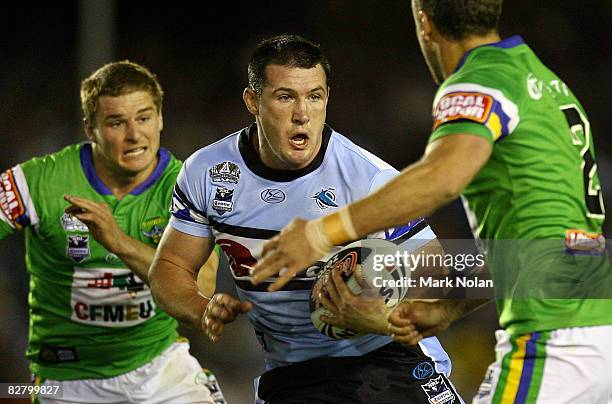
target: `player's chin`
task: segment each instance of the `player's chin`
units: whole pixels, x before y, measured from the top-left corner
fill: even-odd
[[[127,159],[129,160],[124,159],[121,163],[121,167],[124,172],[129,175],[135,175],[147,170],[153,165],[155,164],[155,160],[153,156],[143,156],[142,158],[134,159]]]
[[[312,150],[293,150],[287,153],[286,159],[289,165],[294,169],[300,169],[304,168],[309,165],[312,159]]]

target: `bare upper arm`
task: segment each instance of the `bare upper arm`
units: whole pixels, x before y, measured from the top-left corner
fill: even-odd
[[[165,262],[189,271],[195,276],[207,260],[213,250],[214,246],[213,240],[208,238],[193,236],[179,231],[169,226],[165,230],[156,252],[156,255],[152,267],[152,272]]]

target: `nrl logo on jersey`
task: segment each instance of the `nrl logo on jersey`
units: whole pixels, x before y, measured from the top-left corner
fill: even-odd
[[[220,214],[218,215],[222,215],[233,210],[233,204],[232,199],[234,190],[227,188],[217,188],[215,196],[212,202],[212,208]]]
[[[82,235],[79,234],[75,235],[67,235],[67,242],[66,255],[72,258],[76,262],[78,263],[89,257],[90,253],[89,242],[89,235]]]
[[[421,385],[421,387],[427,395],[429,403],[434,404],[450,404],[455,402],[457,398],[452,389],[446,382],[446,381],[441,374],[440,376],[434,379],[430,379],[427,383]]]
[[[76,231],[81,232],[90,232],[86,224],[85,224],[76,217],[68,213],[64,213],[60,220],[61,220],[61,224],[65,232],[71,232]]]
[[[240,169],[237,164],[229,161],[219,163],[212,167],[211,167],[209,171],[212,182],[224,182],[237,184],[239,180],[240,174]]]

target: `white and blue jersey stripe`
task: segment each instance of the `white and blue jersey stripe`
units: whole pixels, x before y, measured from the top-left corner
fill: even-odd
[[[280,291],[268,292],[266,283],[255,286],[250,283],[249,271],[260,257],[263,243],[296,218],[315,219],[369,194],[397,174],[397,170],[377,157],[359,147],[340,134],[325,125],[321,149],[312,164],[303,169],[290,171],[272,170],[262,163],[252,146],[251,139],[257,129],[254,124],[196,152],[186,160],[177,181],[173,197],[171,226],[180,231],[194,236],[212,238],[228,256],[233,277],[240,300],[253,302],[254,308],[247,314],[264,349],[268,369],[323,356],[361,356],[392,341],[388,336],[368,335],[356,339],[335,340],[320,333],[310,321],[309,292],[318,270],[326,258],[299,274]],[[436,236],[422,218],[400,227],[369,236],[395,240],[411,238],[411,249],[416,249]],[[421,343],[424,352],[431,357],[439,371],[448,374],[450,370],[450,360],[436,338],[427,338]]]

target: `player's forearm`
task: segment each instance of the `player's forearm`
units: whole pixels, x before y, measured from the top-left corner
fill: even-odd
[[[443,302],[447,306],[447,311],[452,321],[455,321],[467,315],[477,309],[483,306],[492,300],[489,299],[448,299]]]
[[[145,283],[149,285],[149,278],[148,273],[155,254],[155,249],[150,246],[124,234],[115,244],[111,251],[118,256],[121,261]]]
[[[209,301],[199,293],[195,275],[189,271],[176,265],[172,262],[163,258],[158,258],[152,266],[149,276],[152,294],[156,302],[160,308],[181,322],[195,327],[199,329],[202,315]]]

